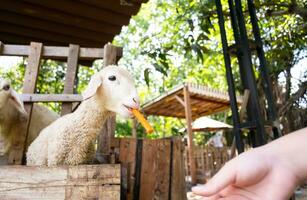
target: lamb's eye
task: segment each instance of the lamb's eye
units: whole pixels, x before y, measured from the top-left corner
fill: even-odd
[[[3,90],[8,91],[10,89],[10,85],[5,85],[4,87],[3,85]]]
[[[116,76],[113,75],[108,78],[110,81],[115,81],[116,80]]]

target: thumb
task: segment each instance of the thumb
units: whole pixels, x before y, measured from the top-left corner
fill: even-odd
[[[217,194],[220,191],[225,188],[232,183],[234,183],[236,178],[236,173],[235,162],[233,161],[229,161],[208,183],[202,186],[197,186],[192,188],[193,193],[197,194],[198,195],[209,196]]]

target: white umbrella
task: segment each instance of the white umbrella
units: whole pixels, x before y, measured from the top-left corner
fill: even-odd
[[[197,119],[192,123],[192,130],[195,131],[212,131],[228,129],[232,129],[233,127],[231,125],[215,120],[212,119],[207,117],[201,117]]]

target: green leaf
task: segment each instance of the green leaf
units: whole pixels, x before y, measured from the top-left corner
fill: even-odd
[[[147,67],[144,71],[144,78],[147,86],[149,87],[149,81],[150,81],[149,77],[150,69],[148,68]]]
[[[165,76],[167,76],[167,72],[166,71],[162,66],[157,63],[154,63],[153,65],[155,69],[161,73]]]

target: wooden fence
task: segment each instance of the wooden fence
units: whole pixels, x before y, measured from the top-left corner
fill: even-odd
[[[217,171],[223,167],[223,166],[229,159],[230,158],[229,153],[230,150],[226,147],[220,148],[210,147],[200,146],[196,146],[194,150],[194,156],[196,164],[196,173],[197,183],[204,183],[214,175]],[[185,159],[185,174],[190,175],[189,159],[188,154],[188,150],[186,147],[184,159]]]
[[[180,138],[169,138],[167,139],[158,139],[154,140],[148,139],[120,139],[120,152],[119,156],[122,168],[122,186],[121,190],[122,199],[133,200],[153,200],[157,199],[162,200],[187,200],[184,169],[183,152],[184,152],[183,145]]]

